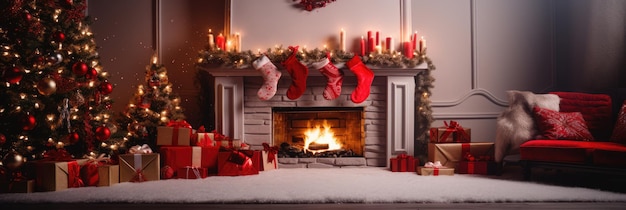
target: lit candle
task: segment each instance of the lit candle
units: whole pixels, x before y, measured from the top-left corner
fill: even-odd
[[[231,39],[230,41],[229,39],[226,43],[225,51],[231,51],[233,47]]]
[[[426,41],[423,36],[422,36],[419,42],[419,47],[421,55],[422,54],[424,53],[424,49],[426,48]]]
[[[364,56],[365,54],[365,43],[364,38],[365,37],[361,36],[360,45],[361,56]]]
[[[403,47],[405,56],[410,59],[414,58],[413,57],[413,51],[412,42],[410,41],[406,41],[408,42],[405,42]]]
[[[346,48],[345,50],[345,32],[343,28],[342,28],[340,32],[340,50],[345,52]]]
[[[378,54],[382,54],[382,49],[381,45],[376,45],[378,46],[375,46],[376,51]]]
[[[225,51],[226,50],[225,47],[225,38],[221,32],[217,37],[216,39],[216,43],[218,48]]]
[[[235,36],[235,51],[237,52],[241,52],[242,49],[241,44],[241,37],[239,33],[236,33]]]
[[[208,36],[207,36],[209,47],[209,49],[214,49],[215,45],[214,37],[212,33],[212,31],[213,30],[209,29]]]

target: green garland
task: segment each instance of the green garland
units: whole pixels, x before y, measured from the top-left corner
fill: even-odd
[[[416,80],[416,99],[418,98],[416,106],[416,123],[415,127],[416,131],[416,155],[422,156],[427,153],[426,149],[428,137],[428,131],[433,120],[429,96],[430,97],[435,79],[431,76],[431,71],[436,69],[431,60],[426,55],[426,49],[422,52],[416,52],[411,59],[398,53],[371,53],[365,56],[360,56],[363,63],[370,66],[385,68],[414,68],[423,63],[427,63],[427,71],[419,74]],[[218,68],[224,68],[241,69],[250,68],[253,61],[257,59],[262,55],[266,55],[272,63],[279,64],[286,60],[292,52],[288,49],[279,46],[274,48],[269,48],[264,52],[253,52],[249,50],[242,52],[234,52],[219,50],[211,50],[209,49],[200,51],[199,56],[198,65]],[[296,56],[299,61],[306,65],[310,65],[323,59],[328,56],[332,63],[344,63],[355,56],[352,52],[321,50],[316,48],[312,50],[300,49]]]

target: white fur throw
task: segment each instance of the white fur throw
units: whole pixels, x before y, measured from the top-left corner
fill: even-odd
[[[506,155],[519,154],[519,146],[523,143],[533,138],[537,134],[537,130],[533,116],[532,109],[535,106],[552,110],[559,111],[559,107],[560,97],[554,94],[537,94],[527,91],[521,91],[512,90],[507,91],[509,98],[509,107],[505,109],[497,119],[497,123],[495,145],[495,162],[501,162]]]

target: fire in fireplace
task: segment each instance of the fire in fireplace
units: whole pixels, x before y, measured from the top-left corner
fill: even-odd
[[[284,157],[363,157],[364,143],[364,112],[362,107],[350,107],[352,108],[340,107],[306,108],[277,107],[272,110],[273,116],[273,124],[274,144],[280,146],[279,156]]]

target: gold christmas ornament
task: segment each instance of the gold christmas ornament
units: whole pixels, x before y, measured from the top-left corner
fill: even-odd
[[[10,170],[14,170],[19,168],[25,161],[25,159],[18,153],[14,151],[10,151],[2,160],[2,162],[3,166]]]
[[[37,89],[40,94],[48,96],[56,92],[57,88],[56,82],[51,78],[46,78],[48,77],[44,78],[37,83]]]

